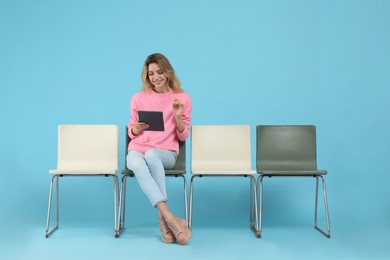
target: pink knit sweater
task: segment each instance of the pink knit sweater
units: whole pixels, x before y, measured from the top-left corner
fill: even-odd
[[[155,148],[165,150],[170,150],[178,154],[178,140],[185,141],[189,135],[192,105],[189,95],[184,92],[175,92],[171,90],[170,92],[161,94],[150,90],[146,91],[140,91],[132,97],[130,105],[131,112],[130,113],[130,121],[128,125],[128,134],[132,140],[129,144],[128,149],[131,150],[135,150],[144,153],[150,149]],[[142,131],[139,135],[135,136],[131,130],[134,124],[138,119],[138,110],[162,111],[164,119],[164,131]],[[179,99],[184,105],[182,117],[185,127],[184,131],[180,133],[177,128],[172,105],[175,99]]]

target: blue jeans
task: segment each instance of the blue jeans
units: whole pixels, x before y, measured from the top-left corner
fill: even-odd
[[[146,195],[153,206],[155,206],[160,203],[168,200],[165,181],[165,169],[172,169],[175,165],[177,157],[175,153],[169,150],[150,149],[145,154],[134,150],[129,150],[126,159],[127,168],[133,171],[142,190]]]

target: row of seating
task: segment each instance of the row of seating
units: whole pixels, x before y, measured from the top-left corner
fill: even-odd
[[[191,152],[190,156],[191,172],[189,206],[187,196],[186,163],[186,142],[179,142],[180,151],[176,165],[173,169],[165,171],[166,176],[182,177],[184,185],[184,199],[185,217],[188,223],[188,227],[192,229],[194,181],[198,177],[248,177],[250,181],[250,228],[259,239],[262,235],[263,197],[263,185],[265,177],[314,177],[316,181],[314,227],[324,235],[330,238],[330,226],[326,187],[324,177],[327,171],[317,169],[316,150],[316,127],[312,125],[260,125],[256,127],[256,170],[252,171],[250,125],[192,125],[191,130]],[[59,226],[59,207],[58,200],[59,177],[74,176],[108,176],[114,178],[114,223],[115,237],[119,237],[125,227],[126,181],[129,177],[134,177],[133,172],[126,167],[122,172],[121,191],[119,187],[119,181],[116,174],[118,169],[118,159],[119,127],[115,125],[60,125],[58,131],[58,154],[57,169],[49,171],[52,176],[50,187],[46,226],[46,237],[50,236]],[[326,223],[327,227],[326,232],[317,225],[318,214],[318,192],[320,179],[322,184]],[[52,200],[54,189],[56,196],[56,224],[50,231],[50,220]],[[131,140],[128,135],[126,130],[126,155],[128,145]]]

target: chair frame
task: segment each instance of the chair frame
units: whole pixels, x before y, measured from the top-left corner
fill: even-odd
[[[227,174],[221,173],[216,174],[210,173],[194,173],[192,169],[191,170],[192,175],[190,183],[190,191],[189,214],[189,229],[192,229],[192,221],[193,217],[192,216],[193,210],[194,182],[195,178],[200,177],[200,178],[207,177],[249,177],[250,181],[250,219],[249,217],[250,223],[250,228],[257,237],[259,227],[258,226],[257,194],[257,190],[255,178],[255,174],[245,173],[231,173]],[[191,164],[192,162],[192,153],[191,155]],[[192,142],[192,134],[191,136],[191,144]],[[193,131],[192,132],[193,135]]]
[[[114,227],[115,235],[118,231],[117,215],[119,204],[118,205],[119,191],[119,185],[118,176],[111,174],[56,174],[52,176],[50,186],[48,206],[46,224],[46,238],[48,238],[53,232],[59,228],[59,178],[62,177],[109,177],[109,176],[113,177],[114,183]],[[55,202],[56,222],[55,226],[49,231],[50,227],[51,209],[52,206],[53,188],[55,182]]]
[[[260,238],[262,237],[262,224],[263,216],[262,218],[263,210],[263,187],[264,177],[291,177],[289,178],[298,177],[312,177],[316,179],[315,202],[314,224],[314,228],[322,234],[328,238],[330,238],[330,224],[328,204],[325,179],[323,175],[326,174],[326,171],[322,171],[314,170],[309,173],[305,174],[304,171],[296,171],[296,174],[283,174],[261,173],[261,170],[257,169],[259,175],[257,180],[257,184],[259,193],[259,212],[257,236]],[[319,183],[319,179],[321,179],[323,193],[325,212],[326,217],[327,231],[325,231],[319,227],[317,222],[318,216],[318,197]],[[257,154],[256,156],[257,164],[259,164],[258,149],[259,142],[258,138],[260,127],[265,127],[262,125],[257,125]],[[317,164],[316,155],[315,157],[315,167]],[[314,151],[316,152],[316,142],[314,142],[315,147]],[[279,126],[282,127],[293,127],[295,126],[290,126]],[[315,126],[309,126],[314,128],[314,135],[315,133]],[[274,125],[270,127],[275,127]]]
[[[114,231],[116,235],[118,228],[117,215],[119,204],[118,200],[119,196],[119,182],[118,177],[115,172],[115,174],[110,173],[88,174],[69,174],[61,173],[59,174],[52,174],[49,191],[48,207],[47,211],[46,226],[45,234],[46,232],[46,239],[55,231],[59,228],[59,178],[62,177],[113,177],[114,183]],[[52,207],[53,191],[55,188],[55,211],[56,219],[54,227],[50,228],[50,222]]]
[[[203,178],[204,177],[249,177],[250,179],[250,228],[255,235],[258,236],[258,232],[259,228],[258,224],[257,195],[257,188],[255,178],[255,176],[248,174],[193,174],[191,178],[190,185],[190,192],[189,215],[189,219],[188,226],[192,231],[192,217],[193,201],[194,179],[197,177]]]
[[[185,214],[185,218],[188,224],[188,210],[187,187],[187,182],[185,174],[186,174],[186,145],[185,141],[179,141],[179,153],[176,164],[179,162],[183,163],[183,169],[176,169],[177,165],[172,169],[166,169],[165,172],[166,177],[181,177],[183,180],[184,200]],[[131,178],[135,177],[134,173],[128,169],[126,163],[126,158],[125,161],[125,168],[122,172],[122,178],[121,180],[122,186],[119,198],[118,228],[115,237],[118,239],[125,228],[126,196],[126,182],[129,177]],[[126,157],[128,152],[128,145],[131,140],[128,134],[128,129],[126,126],[126,144],[125,151]]]

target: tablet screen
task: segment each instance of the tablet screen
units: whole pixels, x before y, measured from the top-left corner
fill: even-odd
[[[139,122],[144,122],[148,124],[149,124],[149,128],[144,130],[145,131],[164,131],[164,127],[163,114],[161,111],[138,111],[138,114]]]

